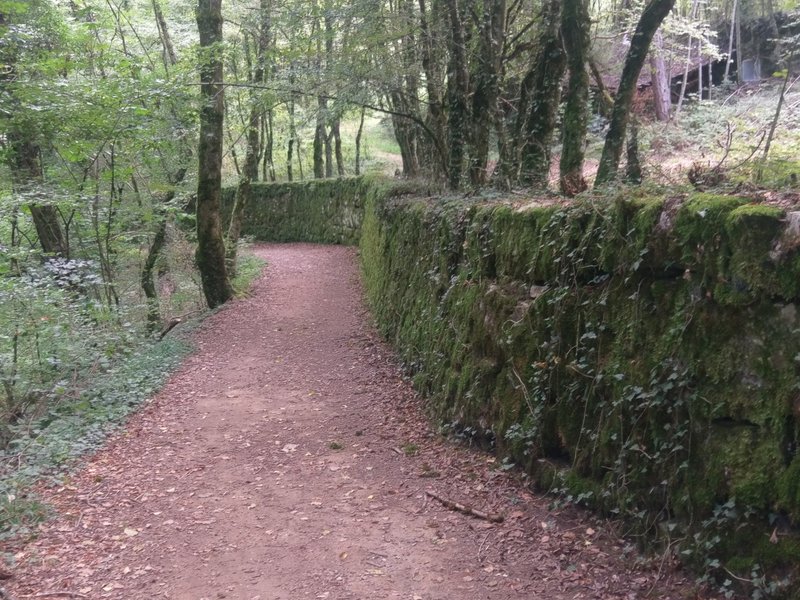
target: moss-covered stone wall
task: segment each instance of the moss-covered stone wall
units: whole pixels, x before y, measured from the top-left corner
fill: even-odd
[[[374,180],[367,178],[347,178],[343,179],[315,180],[293,183],[258,183],[253,185],[253,197],[244,217],[242,235],[260,240],[280,242],[299,241],[340,244],[356,244],[359,238],[365,198],[380,187]],[[222,209],[224,223],[226,230],[235,197],[235,187],[230,187],[223,190]]]
[[[795,572],[800,558],[800,457],[797,452],[800,423],[800,213],[750,203],[746,198],[698,194],[673,198],[622,198],[564,204],[555,201],[519,207],[505,202],[428,201],[410,198],[368,203],[360,246],[368,295],[381,331],[396,346],[439,422],[453,431],[494,447],[501,456],[532,473],[539,485],[634,523],[636,531],[667,539],[701,569],[720,566],[749,579],[754,572]]]
[[[797,577],[800,560],[800,455],[800,212],[752,203],[744,197],[698,194],[665,198],[640,195],[565,203],[555,200],[523,205],[503,201],[424,199],[410,195],[413,185],[392,186],[371,181],[345,180],[265,189],[249,214],[247,233],[259,239],[350,243],[359,238],[366,291],[378,326],[399,353],[442,428],[492,448],[505,460],[526,470],[541,487],[626,520],[644,540],[660,539],[700,569],[767,584]]]

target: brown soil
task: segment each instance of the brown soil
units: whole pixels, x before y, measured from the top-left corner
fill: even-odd
[[[668,561],[642,561],[611,527],[576,509],[548,510],[553,499],[531,494],[521,477],[503,472],[491,456],[451,443],[432,431],[423,416],[422,403],[401,375],[391,354],[366,323],[353,248],[271,244],[256,249],[270,264],[249,298],[237,301],[207,320],[195,337],[198,348],[155,399],[62,487],[43,491],[60,517],[44,525],[37,539],[19,550],[6,598],[230,599],[401,599],[405,600],[687,598],[694,592]],[[506,518],[499,524],[447,508],[425,490]]]

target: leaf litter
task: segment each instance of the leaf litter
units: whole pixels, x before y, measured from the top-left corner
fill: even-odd
[[[423,404],[401,373],[396,359],[374,332],[363,304],[354,249],[301,244],[258,246],[257,251],[270,265],[250,296],[211,316],[196,334],[197,349],[161,392],[63,485],[37,489],[59,517],[41,525],[35,539],[8,547],[14,558],[4,589],[7,598],[56,597],[135,599],[167,598],[357,599],[576,599],[701,598],[690,577],[667,561],[644,559],[635,553],[614,526],[576,508],[549,509],[552,499],[531,492],[524,477],[500,469],[493,457],[446,440],[432,431]],[[505,516],[500,523],[479,516]]]

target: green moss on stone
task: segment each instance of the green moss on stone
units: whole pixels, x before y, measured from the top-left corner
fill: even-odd
[[[707,194],[665,199],[642,193],[634,196],[519,209],[505,202],[438,200],[395,194],[392,184],[346,180],[267,189],[270,200],[253,219],[270,238],[345,242],[342,231],[359,238],[365,289],[379,329],[395,346],[419,390],[426,394],[430,415],[458,430],[488,441],[495,435],[500,453],[528,469],[538,483],[625,519],[639,532],[669,531],[656,525],[665,518],[679,524],[687,539],[712,533],[721,539],[703,555],[783,566],[796,556],[789,536],[769,546],[769,514],[786,514],[796,526],[800,515],[800,468],[796,454],[800,424],[797,407],[800,343],[797,308],[800,253],[788,237],[781,210],[748,203],[747,199]],[[717,531],[719,505],[734,503],[737,508]],[[743,532],[759,543],[744,543]]]

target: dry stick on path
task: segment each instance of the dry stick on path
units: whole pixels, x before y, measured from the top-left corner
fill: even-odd
[[[425,494],[428,496],[437,500],[449,509],[480,518],[491,522],[500,523],[504,521],[504,517],[502,514],[494,513],[488,513],[448,499],[435,492],[426,489]]]
[[[76,592],[64,591],[54,591],[50,592],[44,592],[31,595],[21,596],[19,598],[44,598],[51,597],[74,598],[88,598],[88,596]]]

